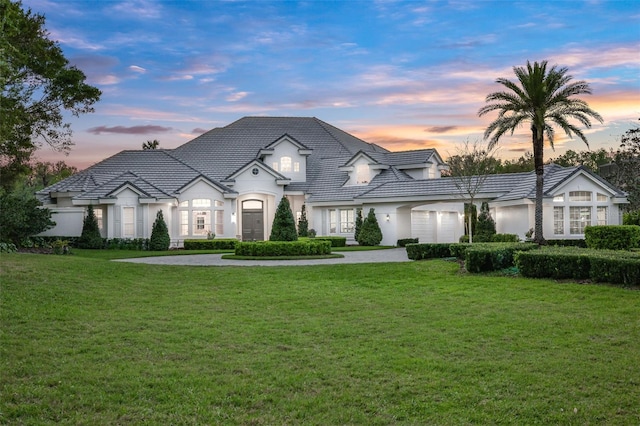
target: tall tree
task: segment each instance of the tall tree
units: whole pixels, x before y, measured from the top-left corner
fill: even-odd
[[[303,204],[301,210],[301,214],[300,218],[298,222],[298,236],[303,237],[307,237],[308,235],[308,220],[306,214],[306,208],[305,204]]]
[[[458,154],[449,157],[448,162],[450,176],[458,191],[469,203],[468,225],[468,230],[469,242],[473,243],[473,213],[475,209],[473,206],[476,195],[480,192],[485,181],[488,175],[492,173],[497,164],[493,156],[494,148],[489,149],[482,146],[479,141],[470,142],[467,140],[458,150]]]
[[[0,171],[3,175],[3,186],[9,178],[14,180],[28,168],[27,164],[36,149],[45,144],[59,151],[68,151],[73,144],[71,138],[72,133],[70,124],[64,122],[65,110],[75,116],[93,111],[92,105],[99,100],[101,93],[99,89],[85,83],[86,75],[67,60],[57,42],[51,40],[45,26],[45,16],[32,13],[30,9],[23,10],[21,1],[0,0],[0,81],[1,87],[0,108]]]
[[[640,127],[637,126],[628,130],[621,138],[621,143],[619,148],[614,154],[613,162],[601,168],[602,175],[611,182],[628,193],[629,204],[625,206],[627,211],[640,211]]]
[[[588,146],[587,138],[581,130],[568,120],[576,120],[589,129],[592,117],[602,123],[602,117],[588,106],[586,102],[572,96],[592,93],[590,87],[586,81],[574,81],[567,68],[554,66],[547,70],[547,61],[530,63],[528,60],[526,67],[514,67],[513,71],[517,78],[517,83],[502,77],[495,80],[508,90],[489,94],[486,98],[487,104],[478,111],[479,116],[498,110],[498,118],[491,122],[484,133],[485,139],[489,139],[489,146],[494,147],[505,133],[513,135],[514,131],[525,123],[529,123],[531,128],[536,182],[534,241],[544,245],[543,226],[543,215],[544,153],[544,139],[545,133],[551,147],[554,147],[554,125],[559,127],[570,137],[576,135]]]

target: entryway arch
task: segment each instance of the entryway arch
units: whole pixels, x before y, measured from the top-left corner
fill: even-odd
[[[264,240],[264,202],[256,199],[243,200],[241,204],[242,218],[242,241],[252,241],[254,240],[259,241]]]

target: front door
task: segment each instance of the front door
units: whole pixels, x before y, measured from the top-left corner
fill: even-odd
[[[262,201],[253,200],[243,201],[242,214],[242,241],[252,241],[254,240],[259,241],[264,240],[264,231],[263,214]]]

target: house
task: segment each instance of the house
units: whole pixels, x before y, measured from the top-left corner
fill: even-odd
[[[209,131],[175,149],[123,151],[41,191],[37,195],[52,212],[56,226],[42,235],[63,236],[80,236],[87,205],[93,206],[104,238],[149,238],[157,211],[162,210],[168,226],[173,246],[181,246],[185,239],[204,238],[211,233],[219,237],[235,237],[245,240],[267,240],[277,206],[283,196],[289,199],[294,214],[298,217],[305,204],[310,227],[320,235],[339,235],[352,240],[356,215],[360,208],[364,215],[374,207],[383,235],[382,245],[394,245],[399,238],[419,238],[421,242],[455,242],[463,233],[464,195],[458,190],[452,178],[440,177],[447,166],[435,149],[391,152],[377,145],[363,141],[317,118],[303,117],[245,117],[226,126]],[[620,205],[626,203],[625,194],[583,167],[565,168],[552,164],[545,167],[544,206],[545,238],[583,238],[585,225],[621,223]],[[499,233],[516,233],[522,238],[534,225],[535,173],[489,175],[474,200],[479,204],[488,200]]]

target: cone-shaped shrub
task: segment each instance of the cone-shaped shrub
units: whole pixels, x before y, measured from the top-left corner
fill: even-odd
[[[170,243],[170,238],[167,226],[164,220],[162,209],[157,212],[156,218],[153,225],[152,230],[151,236],[149,242],[149,250],[156,251],[165,251],[169,249]]]
[[[298,222],[298,236],[303,237],[307,237],[308,235],[308,222],[306,214],[306,208],[304,204],[302,206],[300,219]]]
[[[496,227],[495,222],[490,213],[488,203],[483,201],[481,208],[475,227],[473,237],[473,242],[491,242],[493,237],[496,233]]]
[[[295,241],[298,239],[295,222],[288,199],[286,197],[282,197],[277,209],[272,226],[271,234],[269,240],[272,241]]]
[[[354,238],[357,242],[358,241],[359,235],[363,224],[362,209],[357,209],[357,212],[355,222]]]
[[[382,234],[374,212],[374,208],[371,208],[367,216],[364,220],[363,224],[358,236],[358,244],[365,246],[372,246],[379,245],[382,240]]]
[[[92,204],[88,206],[87,214],[83,222],[83,227],[81,235],[76,244],[79,248],[90,249],[103,249],[104,243],[100,233],[98,222],[93,209]]]

